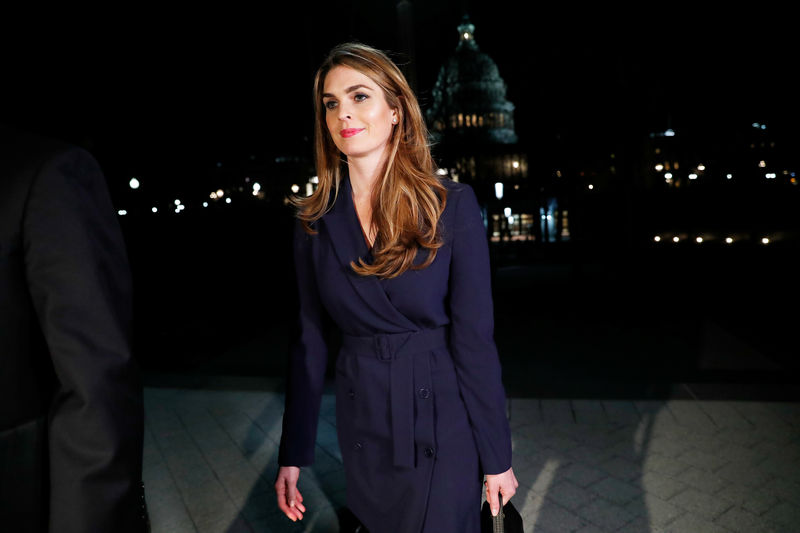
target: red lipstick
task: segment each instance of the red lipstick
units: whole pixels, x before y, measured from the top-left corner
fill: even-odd
[[[359,133],[365,129],[366,128],[347,128],[349,129],[344,129],[340,131],[341,136],[347,138],[347,137],[351,137]]]

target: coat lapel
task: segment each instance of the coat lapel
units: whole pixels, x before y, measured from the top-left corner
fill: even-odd
[[[359,256],[369,263],[373,260],[371,254],[363,237],[362,231],[352,199],[349,176],[345,170],[342,176],[342,181],[337,199],[332,209],[322,219],[330,237],[332,246],[344,271],[345,276],[365,303],[383,318],[396,324],[404,330],[417,330],[416,326],[393,306],[378,278],[374,276],[362,276],[354,272],[350,266],[351,261],[357,262]]]

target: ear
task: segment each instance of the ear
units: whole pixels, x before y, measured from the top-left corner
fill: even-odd
[[[395,109],[393,110],[392,111],[392,116],[391,120],[393,124],[397,124],[399,120],[397,110]]]

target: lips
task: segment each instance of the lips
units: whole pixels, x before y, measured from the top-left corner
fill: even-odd
[[[349,129],[344,129],[340,131],[341,136],[347,138],[347,137],[351,137],[359,133],[365,129],[366,128],[347,128]]]

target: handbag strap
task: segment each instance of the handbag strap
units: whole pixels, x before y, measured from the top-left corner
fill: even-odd
[[[504,519],[503,502],[502,495],[498,492],[499,504],[499,510],[497,515],[492,517],[493,525],[493,533],[504,533]]]

